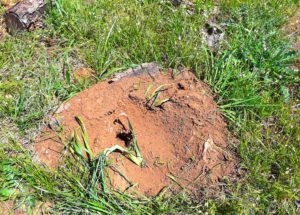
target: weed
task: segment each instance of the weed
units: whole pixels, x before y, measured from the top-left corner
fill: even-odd
[[[153,85],[154,84],[150,84],[147,88],[144,94],[146,96],[147,104],[148,105],[149,103],[149,107],[153,109],[155,107],[159,107],[166,102],[170,101],[171,100],[170,98],[160,99],[159,99],[161,92],[167,90],[169,85],[161,85],[156,88],[152,93],[149,93]]]
[[[139,164],[139,166],[142,166],[143,164],[143,160],[140,149],[138,145],[136,135],[135,135],[133,127],[130,121],[129,120],[128,118],[128,124],[132,138],[132,142],[134,150],[135,153],[137,158],[142,161]]]

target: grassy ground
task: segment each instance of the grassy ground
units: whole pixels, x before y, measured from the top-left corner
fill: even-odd
[[[290,67],[299,56],[280,29],[299,6],[299,2],[295,0],[273,1],[219,1],[218,6],[212,1],[195,1],[194,15],[187,15],[185,6],[175,7],[169,1],[141,0],[83,1],[79,0],[67,1],[57,0],[47,19],[47,29],[0,39],[0,143],[0,201],[14,200],[17,206],[26,205],[29,211],[43,203],[50,204],[52,212],[77,213],[172,213],[176,212],[193,213],[197,212],[220,213],[263,213],[296,214],[300,204],[300,161],[299,72]],[[213,197],[194,200],[183,193],[175,196],[159,196],[153,199],[139,199],[112,192],[101,192],[96,187],[94,178],[85,172],[77,171],[67,163],[56,171],[50,170],[32,161],[32,153],[23,147],[31,145],[44,117],[62,101],[67,99],[88,86],[74,81],[72,73],[76,68],[83,65],[95,69],[99,80],[119,71],[134,65],[155,60],[164,66],[176,68],[181,65],[191,68],[198,77],[209,83],[217,95],[216,99],[233,133],[240,139],[240,144],[235,146],[241,160],[239,181],[227,180],[222,190]],[[214,20],[225,29],[225,39],[217,50],[213,52],[206,47],[201,34],[204,24],[210,20]],[[99,174],[94,167],[84,166],[94,170],[95,175]]]

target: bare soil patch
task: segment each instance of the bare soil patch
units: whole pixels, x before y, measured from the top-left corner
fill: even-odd
[[[289,19],[287,24],[283,27],[284,32],[292,39],[294,43],[294,47],[296,50],[300,50],[300,9],[298,9],[293,16]]]
[[[136,69],[131,69],[115,76],[111,79],[97,84],[77,95],[62,105],[53,116],[49,128],[45,130],[37,140],[35,146],[36,152],[40,160],[51,167],[57,167],[65,144],[60,142],[56,136],[54,124],[61,123],[64,127],[66,136],[70,134],[72,130],[79,127],[74,118],[79,115],[83,120],[89,134],[89,142],[94,154],[98,154],[107,148],[117,144],[125,148],[128,140],[128,124],[127,119],[129,119],[136,135],[139,148],[146,163],[144,167],[138,166],[119,153],[108,155],[112,165],[109,171],[111,188],[122,191],[127,190],[131,183],[136,183],[135,189],[143,194],[150,196],[156,195],[165,186],[172,184],[175,190],[181,187],[195,193],[202,188],[217,186],[221,179],[234,174],[237,161],[235,156],[229,149],[230,134],[213,98],[212,93],[206,84],[196,79],[190,71],[183,71],[175,75],[173,70],[159,70],[157,66],[151,63],[143,65]],[[148,99],[154,94],[159,98]],[[158,95],[154,93],[160,88]]]
[[[26,210],[22,209],[14,209],[13,204],[13,202],[11,201],[7,201],[5,202],[1,202],[0,205],[0,214],[7,215],[13,215],[11,214],[18,215],[27,215]]]
[[[287,24],[283,27],[283,31],[287,34],[288,38],[292,41],[294,50],[298,52],[299,52],[300,48],[300,9],[298,9],[292,17],[288,20]],[[294,66],[295,68],[299,70],[300,68],[300,59],[298,58],[295,63]]]

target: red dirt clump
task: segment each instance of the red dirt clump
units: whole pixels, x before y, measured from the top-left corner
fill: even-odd
[[[156,195],[163,187],[172,183],[182,186],[192,191],[212,185],[216,185],[221,178],[233,174],[236,163],[236,158],[228,148],[228,140],[229,132],[207,85],[196,79],[194,75],[188,71],[181,72],[174,77],[172,71],[159,71],[155,64],[143,64],[141,67],[124,72],[105,82],[101,82],[82,92],[62,105],[54,115],[56,121],[60,121],[65,128],[66,134],[78,126],[74,118],[76,116],[81,116],[89,134],[89,142],[94,154],[99,154],[105,149],[117,144],[125,148],[126,137],[121,137],[127,130],[127,117],[130,121],[137,137],[138,145],[146,162],[146,167],[141,168],[120,154],[114,153],[108,156],[115,167],[132,182],[137,183],[137,191],[150,196]],[[49,137],[53,136],[54,132],[46,132],[38,138],[35,147],[39,159],[52,167],[57,167],[60,156],[60,152],[64,149],[62,144]],[[124,191],[130,184],[117,172],[110,170],[111,188]],[[152,99],[149,103],[146,97],[163,85],[159,98],[154,105]],[[170,99],[161,104],[162,99]]]
[[[86,83],[90,82],[95,81],[94,75],[95,73],[92,69],[83,67],[82,67],[78,69],[73,73],[75,81],[81,83]]]

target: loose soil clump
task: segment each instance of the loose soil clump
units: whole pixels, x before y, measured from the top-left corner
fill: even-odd
[[[65,144],[59,141],[55,134],[55,125],[60,124],[64,127],[64,136],[69,135],[73,129],[79,128],[74,116],[81,116],[89,134],[89,143],[94,155],[99,154],[108,148],[117,145],[126,148],[130,139],[128,121],[129,120],[134,130],[138,146],[145,162],[143,168],[137,165],[118,152],[109,155],[110,165],[109,175],[111,188],[124,192],[133,184],[136,184],[135,190],[148,196],[154,196],[164,187],[170,185],[176,190],[183,188],[192,192],[197,192],[204,188],[217,186],[222,178],[233,175],[237,161],[235,156],[229,148],[229,142],[230,136],[223,118],[219,112],[217,104],[213,100],[212,92],[206,84],[200,81],[189,71],[176,72],[172,70],[160,70],[155,64],[151,63],[118,74],[108,81],[101,82],[80,93],[65,103],[57,110],[49,124],[50,129],[46,129],[36,142],[35,149],[40,160],[51,167],[57,167]]]

